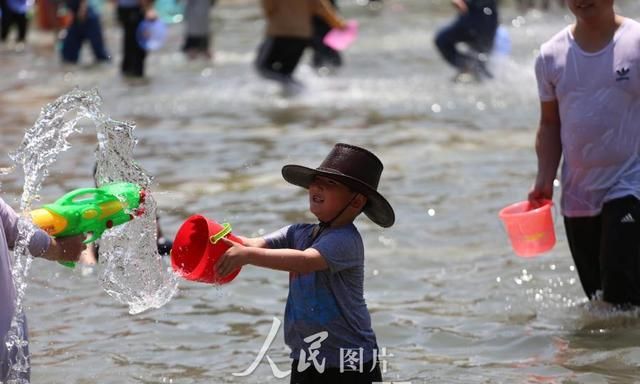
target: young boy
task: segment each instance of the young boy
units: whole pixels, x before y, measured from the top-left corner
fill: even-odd
[[[640,24],[630,19],[614,14],[613,0],[567,0],[567,5],[576,18],[575,24],[569,26],[542,45],[536,64],[536,72],[541,103],[540,127],[537,133],[536,148],[538,159],[538,173],[528,199],[533,203],[552,198],[554,180],[561,157],[563,158],[561,207],[570,249],[585,293],[592,300],[600,290],[604,301],[619,306],[640,305],[640,138],[638,127],[640,119],[640,60]]]
[[[14,316],[16,294],[11,273],[9,249],[14,247],[18,232],[18,214],[0,198],[0,342],[0,382],[5,382],[8,378],[12,353],[8,351],[4,342]],[[35,257],[39,257],[54,261],[76,261],[84,247],[84,236],[76,236],[56,239],[52,238],[42,230],[37,230],[31,239],[29,245],[29,252]],[[28,382],[29,377],[20,377]],[[26,328],[22,334],[27,335]],[[21,323],[26,327],[26,321]]]
[[[296,93],[302,89],[302,85],[293,78],[293,74],[306,47],[310,44],[312,36],[312,16],[317,15],[323,19],[333,28],[343,28],[347,25],[336,13],[328,0],[262,0],[263,11],[267,21],[266,35],[258,50],[255,66],[259,74],[265,78],[279,82],[282,86],[285,93]]]
[[[285,312],[285,341],[290,348],[293,360],[291,383],[369,383],[382,381],[379,364],[376,357],[378,348],[369,313],[363,295],[364,269],[364,249],[361,237],[353,221],[362,212],[381,227],[390,227],[395,219],[393,208],[376,189],[384,166],[375,155],[365,149],[345,144],[337,144],[318,168],[313,169],[297,165],[286,165],[282,170],[283,178],[290,183],[308,189],[309,209],[319,219],[319,224],[294,224],[261,238],[242,238],[244,245],[223,239],[231,247],[220,259],[216,265],[218,273],[223,276],[246,264],[290,272],[290,287]],[[357,369],[348,370],[346,360],[346,352],[358,352]],[[309,363],[314,355],[314,364]]]

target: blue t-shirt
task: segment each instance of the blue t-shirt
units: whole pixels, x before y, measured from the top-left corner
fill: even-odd
[[[373,357],[373,351],[377,349],[376,337],[372,328],[370,315],[364,299],[364,248],[362,239],[356,227],[351,223],[342,227],[326,229],[310,244],[314,224],[297,224],[285,227],[264,237],[270,249],[289,248],[301,250],[313,247],[322,255],[329,267],[328,269],[304,274],[290,272],[290,287],[285,312],[285,342],[292,349],[291,358],[295,360],[301,360],[301,350],[308,360],[311,353],[309,340],[305,343],[304,339],[322,332],[328,332],[327,338],[322,340],[316,360],[320,364],[324,358],[327,367],[339,367],[348,350],[357,351],[363,362],[369,362]]]

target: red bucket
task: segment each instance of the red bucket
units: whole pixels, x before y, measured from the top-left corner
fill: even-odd
[[[219,276],[214,267],[215,263],[229,247],[218,239],[225,237],[239,243],[243,242],[231,233],[231,226],[227,223],[220,224],[201,215],[193,215],[186,220],[179,229],[175,237],[171,253],[171,263],[174,270],[186,279],[200,282],[220,284],[228,283],[238,275],[240,268],[225,276]]]

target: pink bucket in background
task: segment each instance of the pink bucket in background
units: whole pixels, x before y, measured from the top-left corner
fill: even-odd
[[[345,29],[341,29],[335,28],[325,35],[323,42],[328,46],[332,48],[337,51],[341,51],[345,49],[354,42],[357,37],[358,33],[358,22],[355,20],[349,20]]]
[[[529,201],[523,201],[508,206],[502,209],[499,213],[499,217],[503,222],[511,242],[512,247],[516,254],[522,257],[532,257],[552,249],[556,241],[551,209],[553,205],[552,201],[544,201],[542,205],[538,207],[532,207]]]

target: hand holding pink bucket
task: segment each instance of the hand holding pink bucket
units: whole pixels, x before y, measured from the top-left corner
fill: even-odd
[[[508,206],[502,209],[499,213],[499,217],[503,222],[511,242],[512,247],[517,255],[524,257],[533,257],[552,249],[556,241],[551,209],[553,205],[552,201],[546,200],[538,207],[532,206],[529,201],[523,201]]]
[[[357,37],[358,33],[358,22],[355,20],[349,20],[346,24],[346,28],[342,29],[335,28],[330,31],[324,36],[323,43],[337,51],[341,51],[345,49],[354,42]]]
[[[179,229],[175,237],[171,253],[171,260],[172,268],[183,277],[189,280],[208,283],[223,284],[230,282],[239,274],[240,268],[225,276],[219,276],[214,266],[217,261],[230,246],[219,240],[224,237],[239,243],[243,242],[231,233],[231,227],[229,223],[220,224],[201,215],[193,215],[186,220]]]

